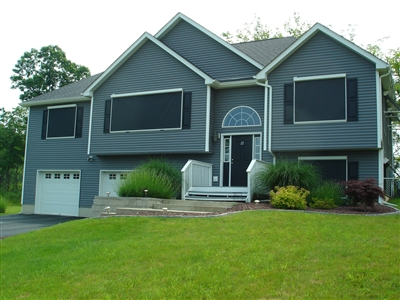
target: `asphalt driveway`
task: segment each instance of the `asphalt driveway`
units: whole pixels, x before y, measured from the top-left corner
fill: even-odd
[[[57,216],[55,215],[33,215],[16,214],[14,215],[8,215],[0,217],[0,239],[11,236],[27,232],[32,231],[51,226],[70,221],[75,220],[84,219],[80,217]]]

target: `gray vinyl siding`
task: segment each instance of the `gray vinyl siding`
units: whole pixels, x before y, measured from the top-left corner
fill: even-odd
[[[185,21],[181,20],[176,26],[161,39],[161,41],[180,55],[195,65],[213,78],[220,80],[234,78],[248,78],[253,76],[260,70],[244,59],[213,39]]]
[[[120,154],[126,155],[135,154],[178,153],[197,153],[205,151],[206,110],[207,90],[204,79],[185,66],[149,40],[135,53],[98,88],[94,94],[91,148],[91,153],[107,155]],[[181,88],[192,93],[191,128],[187,130],[147,131],[123,133],[103,133],[105,101],[110,99],[111,94],[120,94],[171,89]],[[154,111],[154,118],[162,118],[162,107],[159,111]]]
[[[273,151],[307,150],[350,149],[377,149],[377,114],[375,66],[360,56],[322,33],[318,33],[277,68],[268,75],[269,84],[273,86],[273,114],[272,147]],[[300,124],[283,124],[284,104],[284,83],[293,83],[293,77],[315,76],[335,74],[345,73],[348,78],[358,78],[358,122]]]
[[[26,164],[24,178],[24,195],[23,204],[35,204],[36,181],[37,170],[81,170],[81,178],[86,173],[91,164],[87,161],[87,151],[88,131],[90,108],[90,102],[78,103],[78,106],[84,106],[84,119],[82,131],[82,138],[41,139],[43,112],[48,106],[30,107],[29,124],[27,141],[26,158],[25,156]],[[86,201],[81,199],[80,206]],[[81,179],[81,185],[83,183],[83,179]]]
[[[290,160],[297,161],[299,156],[347,156],[347,161],[357,161],[359,165],[358,164],[359,171],[358,175],[360,180],[368,178],[374,178],[378,181],[379,170],[378,169],[378,150],[364,150],[362,151],[323,151],[287,152],[276,152],[277,162],[281,160],[286,159]]]

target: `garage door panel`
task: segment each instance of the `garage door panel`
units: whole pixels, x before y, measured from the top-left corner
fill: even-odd
[[[124,180],[129,172],[127,171],[101,171],[100,178],[99,196],[107,196],[107,192],[108,192],[110,197],[116,197],[118,196],[117,192],[118,188],[119,183],[120,184],[121,180]]]
[[[38,174],[38,179],[35,208],[35,213],[42,214],[68,215],[69,216],[78,216],[79,212],[80,179],[80,171],[40,171]]]

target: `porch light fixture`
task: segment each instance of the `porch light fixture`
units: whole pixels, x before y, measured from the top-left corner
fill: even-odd
[[[87,158],[87,159],[89,162],[93,162],[94,158],[92,155],[89,155]]]
[[[218,133],[215,131],[214,130],[213,141],[216,142],[220,139],[220,133]]]

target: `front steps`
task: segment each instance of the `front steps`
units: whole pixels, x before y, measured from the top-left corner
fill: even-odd
[[[167,208],[169,212],[191,212],[196,213],[219,212],[223,212],[232,207],[237,203],[233,201],[223,201],[219,200],[218,202],[208,201],[161,199],[153,198],[106,197],[95,196],[92,208],[92,216],[95,217],[111,215],[126,215],[141,211],[163,211],[163,208]],[[109,210],[105,208],[109,206]]]
[[[247,187],[229,187],[219,186],[217,187],[213,186],[211,187],[191,187],[185,196],[185,200],[211,201],[229,201],[238,202],[247,201],[248,198]]]

